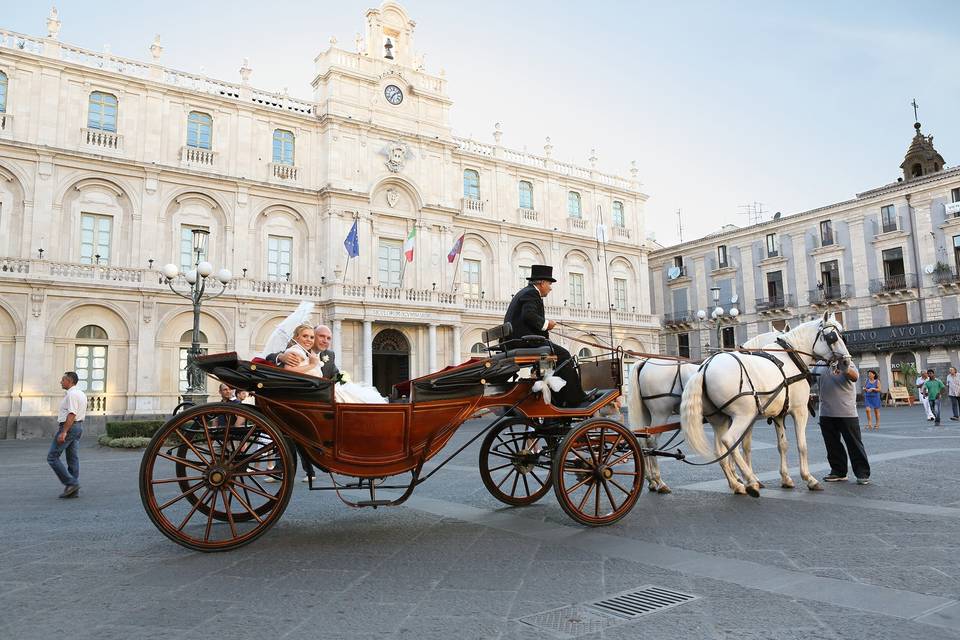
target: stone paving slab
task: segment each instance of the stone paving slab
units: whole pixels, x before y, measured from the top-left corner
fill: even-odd
[[[665,460],[661,466],[673,495],[643,495],[632,515],[611,527],[588,531],[568,519],[550,494],[532,508],[516,509],[500,504],[483,489],[476,467],[476,443],[419,489],[407,507],[375,510],[349,510],[328,494],[298,484],[283,520],[256,543],[230,553],[202,554],[179,548],[156,531],[143,514],[136,485],[140,453],[97,448],[91,440],[83,442],[81,498],[58,501],[59,488],[45,461],[46,441],[0,441],[0,624],[0,638],[209,638],[212,629],[229,638],[553,638],[550,634],[518,622],[519,618],[653,583],[697,595],[698,600],[586,638],[905,638],[960,639],[960,496],[960,477],[952,471],[960,460],[960,427],[954,423],[934,432],[915,408],[884,410],[882,432],[863,434],[874,463],[873,486],[829,485],[824,492],[767,490],[759,500],[730,495],[716,467],[695,468]],[[775,478],[778,458],[771,429],[758,424],[753,464],[766,477]],[[812,464],[822,466],[825,458],[815,422],[808,429]],[[449,446],[459,447],[483,425],[477,421],[464,426]]]

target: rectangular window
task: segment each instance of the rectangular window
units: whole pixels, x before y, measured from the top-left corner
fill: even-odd
[[[81,214],[80,251],[80,263],[85,264],[110,264],[110,253],[112,229],[112,217],[90,214]]]
[[[953,236],[953,243],[955,266],[958,274],[960,271],[960,235],[956,236]]]
[[[958,188],[953,188],[951,191],[951,201],[954,202],[960,202],[960,187],[956,187]]]
[[[0,71],[0,113],[6,112],[7,90],[8,82],[8,78],[6,74]]]
[[[893,205],[889,205],[881,207],[881,220],[882,232],[886,233],[897,230],[897,222],[895,208]]]
[[[378,282],[381,287],[387,287],[396,288],[400,286],[400,278],[402,266],[402,242],[398,240],[386,239],[381,239],[379,243],[378,254]]]
[[[572,191],[568,192],[568,216],[571,218],[578,219],[582,218],[582,214],[581,197],[579,193]]]
[[[294,134],[286,130],[278,129],[274,131],[273,140],[273,162],[279,164],[294,165]]]
[[[784,293],[782,272],[780,271],[766,273],[767,287],[767,294],[768,300],[772,303],[782,305],[784,301]]]
[[[728,266],[727,251],[727,247],[724,245],[719,245],[717,248],[717,268],[725,268]]]
[[[779,244],[778,239],[776,234],[772,233],[766,235],[766,247],[767,257],[775,257],[779,256]]]
[[[840,284],[839,267],[837,259],[821,263],[820,267],[821,271],[821,283],[823,286],[824,297],[828,300],[836,299],[840,297]]]
[[[678,349],[678,356],[686,358],[690,358],[690,337],[688,333],[682,333],[677,335]]]
[[[181,225],[180,238],[180,270],[185,273],[193,269],[199,261],[209,260],[209,244],[205,253],[200,253],[199,259],[193,249],[193,231],[197,229],[209,232],[206,227],[199,227],[195,226]]]
[[[613,226],[621,228],[625,227],[625,221],[624,206],[622,202],[614,201],[613,204]]]
[[[88,120],[88,128],[111,132],[116,132],[117,128],[116,124],[117,118],[117,98],[113,95],[100,92],[92,92],[89,97]]]
[[[834,237],[832,225],[832,220],[825,220],[820,222],[819,229],[820,227],[820,232],[821,246],[828,246],[834,244]]]
[[[585,306],[584,284],[584,275],[580,273],[569,273],[569,298],[571,306],[576,307],[581,307]]]
[[[519,186],[519,207],[523,209],[533,210],[534,207],[533,202],[533,185],[528,181],[520,181]]]
[[[286,237],[269,235],[268,238],[268,279],[273,280],[283,280],[288,279],[291,273],[292,238]]]
[[[191,112],[188,117],[187,147],[190,147],[209,150],[212,149],[212,117],[206,114],[197,112]]]
[[[466,296],[477,298],[481,297],[481,262],[478,260],[465,259],[463,262],[463,291]]]
[[[906,303],[899,303],[899,304],[888,305],[889,321],[890,326],[895,326],[904,325],[909,323],[907,305]]]
[[[613,296],[614,298],[613,302],[615,310],[623,312],[627,310],[627,283],[626,279],[618,278],[614,278]]]
[[[475,200],[480,200],[479,179],[479,174],[476,170],[466,169],[463,173],[463,188],[464,198]]]
[[[902,248],[896,248],[882,251],[882,256],[885,284],[885,288],[904,288],[906,284],[905,270],[903,260],[903,253]]]
[[[682,256],[675,256],[673,259],[673,265],[678,268],[682,270],[684,265]]]
[[[105,392],[107,353],[107,346],[99,345],[77,345],[75,349],[75,358],[74,369],[79,379],[78,386],[81,391],[95,393],[101,393]]]
[[[736,347],[736,343],[735,332],[734,327],[724,327],[722,330],[722,345],[723,349],[733,349]]]

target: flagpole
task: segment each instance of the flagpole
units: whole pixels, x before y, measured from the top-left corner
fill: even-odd
[[[455,293],[456,292],[457,282],[458,276],[460,275],[459,268],[460,262],[462,258],[463,248],[462,242],[457,253],[457,259],[455,263],[454,272],[452,280],[452,292]],[[464,231],[462,235],[465,235],[465,231]]]
[[[608,322],[609,330],[610,348],[614,350],[614,337],[612,315],[613,311],[611,299],[610,281],[608,265],[609,261],[606,252],[606,229],[603,223],[602,207],[598,203],[597,208],[599,224],[596,235],[598,242],[598,261],[601,261],[600,251],[601,245],[603,254],[602,258],[604,271],[604,278],[606,281]]]

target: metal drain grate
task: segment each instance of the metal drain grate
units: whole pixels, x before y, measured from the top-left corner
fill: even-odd
[[[697,596],[653,585],[646,585],[639,588],[619,593],[603,599],[577,605],[568,606],[520,618],[520,622],[548,631],[561,638],[574,638],[584,635],[594,633],[625,624],[640,617],[668,609],[695,600]]]
[[[629,620],[677,606],[696,599],[696,596],[652,585],[643,587],[619,594],[600,600],[585,604],[584,606],[621,618]]]

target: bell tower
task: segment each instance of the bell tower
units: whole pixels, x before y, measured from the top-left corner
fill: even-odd
[[[366,55],[372,58],[382,58],[400,66],[411,69],[415,68],[415,61],[413,53],[413,34],[415,27],[415,22],[408,17],[404,9],[399,5],[393,2],[386,2],[379,8],[369,9],[366,14]]]
[[[918,120],[914,125],[915,134],[907,151],[903,162],[900,166],[903,172],[903,180],[909,181],[929,174],[941,171],[946,163],[943,158],[934,148],[932,135],[926,136],[921,133],[921,125]],[[911,103],[914,108],[916,121],[917,109],[917,104],[915,100]]]

